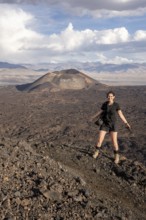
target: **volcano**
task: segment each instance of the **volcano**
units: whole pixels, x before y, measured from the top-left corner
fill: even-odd
[[[99,85],[101,86],[102,84],[92,78],[81,72],[75,69],[67,69],[69,70],[65,70],[50,72],[41,77],[32,83],[28,84],[22,85],[17,86],[18,91],[19,90],[31,92],[29,91],[49,91],[53,92],[54,91],[71,90],[75,90],[86,89],[91,87],[95,85]]]

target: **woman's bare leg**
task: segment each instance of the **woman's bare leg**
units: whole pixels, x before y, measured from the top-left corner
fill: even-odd
[[[99,153],[99,149],[98,148],[99,148],[101,147],[105,136],[107,132],[102,130],[100,130],[99,135],[96,146],[97,147],[97,150],[95,152],[93,155],[93,158],[97,159],[96,158],[98,157]]]
[[[119,162],[119,154],[118,150],[119,152],[119,147],[117,137],[118,133],[116,132],[110,132],[111,139],[113,144],[114,149],[115,159],[114,161],[117,165]]]

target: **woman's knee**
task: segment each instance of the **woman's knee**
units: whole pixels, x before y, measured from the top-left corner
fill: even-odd
[[[97,144],[100,148],[102,144],[106,133],[105,131],[100,131],[99,136],[97,142]]]

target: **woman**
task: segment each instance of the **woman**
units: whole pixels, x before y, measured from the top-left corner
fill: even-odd
[[[130,129],[130,126],[122,112],[118,103],[114,101],[115,99],[115,94],[113,91],[109,91],[107,94],[107,101],[103,103],[103,104],[100,111],[95,115],[92,118],[92,119],[100,115],[102,115],[103,123],[100,127],[99,136],[97,141],[96,148],[97,148],[94,154],[93,153],[93,158],[97,158],[99,154],[100,148],[102,145],[102,143],[107,132],[109,132],[113,144],[114,150],[114,161],[117,165],[119,162],[119,148],[117,138],[118,133],[117,130],[117,126],[116,117],[117,113],[124,123],[125,123],[126,127]]]

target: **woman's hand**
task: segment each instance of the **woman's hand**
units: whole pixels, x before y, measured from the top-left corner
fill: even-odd
[[[131,130],[131,127],[129,123],[127,122],[126,121],[125,125],[127,129]]]
[[[123,122],[124,122],[127,129],[131,130],[131,126],[130,125],[127,121],[122,111],[120,110],[119,109],[118,113]]]

